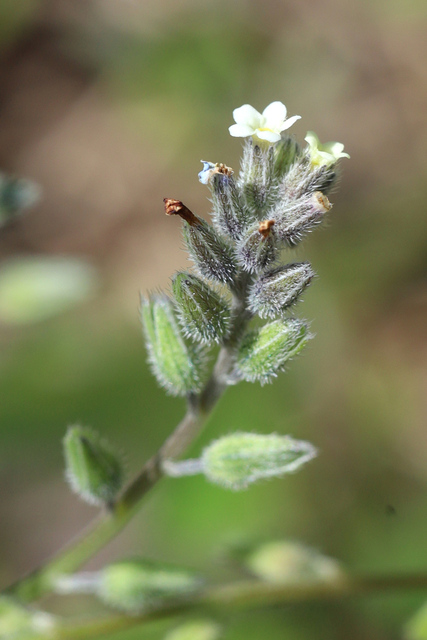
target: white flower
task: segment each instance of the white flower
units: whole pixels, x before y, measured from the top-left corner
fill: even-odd
[[[287,109],[283,103],[276,101],[267,106],[261,114],[251,106],[246,104],[234,110],[233,115],[236,124],[229,127],[230,134],[235,137],[241,137],[254,136],[260,139],[273,143],[278,142],[281,138],[281,132],[292,126],[302,116],[293,116],[287,119]]]
[[[348,154],[343,152],[344,146],[342,143],[336,142],[328,142],[324,144],[321,144],[316,134],[309,130],[305,138],[309,146],[309,151],[312,164],[321,166],[324,165],[330,165],[336,163],[341,157],[351,158]]]

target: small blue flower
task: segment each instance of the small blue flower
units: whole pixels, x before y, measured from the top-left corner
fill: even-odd
[[[203,184],[207,185],[212,175],[216,166],[214,163],[206,161],[200,160],[204,164],[203,168],[198,174],[199,181]]]

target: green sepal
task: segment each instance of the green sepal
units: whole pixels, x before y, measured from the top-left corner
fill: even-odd
[[[277,201],[279,197],[279,181],[275,171],[275,158],[273,146],[269,145],[263,148],[253,143],[252,139],[248,139],[244,145],[243,154],[238,182],[238,186],[244,197],[246,207],[255,218],[261,219],[265,218],[267,213]]]
[[[282,178],[289,170],[292,165],[300,158],[302,154],[300,146],[292,136],[285,136],[274,146],[274,168],[275,174],[278,178]]]
[[[93,505],[111,504],[115,499],[123,484],[124,472],[122,464],[110,446],[93,430],[77,426],[73,426],[68,428],[64,441],[64,453],[66,465],[66,477],[71,487],[83,500]]]
[[[198,271],[204,277],[225,284],[232,284],[237,270],[236,264],[230,247],[219,235],[214,228],[199,218],[199,224],[185,224],[183,230],[184,238],[188,252]]]
[[[304,237],[309,232],[317,225],[322,222],[326,214],[332,207],[327,197],[321,191],[316,191],[310,195],[296,200],[283,200],[272,213],[272,216],[275,220],[274,230],[277,238],[287,246],[292,247],[297,245]]]
[[[141,316],[149,358],[152,370],[160,385],[173,395],[184,396],[199,390],[202,383],[203,364],[201,349],[193,345],[188,345],[185,341],[177,319],[172,301],[165,294],[161,294],[141,299]]]
[[[297,200],[308,197],[317,191],[321,191],[325,195],[329,194],[337,182],[337,169],[336,165],[330,165],[314,166],[311,162],[309,150],[304,154],[299,156],[294,164],[289,169],[283,179],[281,190],[285,193],[287,199],[292,200]]]
[[[250,223],[255,221],[255,217],[247,210],[245,206],[239,190],[232,176],[218,173],[214,174],[210,183],[212,196],[214,225],[220,232],[234,240],[238,240],[242,235],[245,229]]]
[[[263,384],[271,381],[279,372],[283,371],[287,362],[301,351],[311,337],[307,324],[299,319],[278,320],[269,323],[258,329],[250,331],[244,336],[238,349],[236,361],[236,372],[238,377],[251,382],[259,381]]]
[[[200,577],[189,571],[164,565],[157,564],[137,558],[113,563],[102,570],[97,588],[97,595],[107,605],[126,612],[135,614],[165,599],[172,599],[182,597],[192,593],[200,587],[201,583]]]
[[[172,287],[182,326],[187,336],[206,344],[218,343],[227,335],[230,324],[230,310],[224,299],[199,278],[187,272],[179,272],[172,278]]]
[[[304,262],[280,266],[265,273],[250,287],[248,300],[250,309],[253,313],[257,313],[261,318],[273,318],[285,312],[290,306],[296,302],[302,293],[311,282],[315,274],[309,262]]]
[[[307,442],[294,440],[288,436],[273,434],[267,435],[248,433],[235,433],[223,437],[214,442],[204,450],[202,456],[203,472],[208,480],[225,488],[238,491],[245,489],[251,484],[259,480],[266,478],[278,477],[295,471],[302,465],[312,459],[317,453],[313,445]]]
[[[278,255],[278,242],[273,228],[266,238],[260,232],[260,223],[257,222],[250,226],[238,244],[236,249],[236,253],[240,266],[246,271],[250,273],[259,273],[274,263]]]

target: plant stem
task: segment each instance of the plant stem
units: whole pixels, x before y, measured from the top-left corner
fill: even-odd
[[[122,530],[139,510],[145,496],[163,476],[162,461],[182,456],[201,431],[217,402],[229,384],[228,377],[233,364],[235,346],[250,317],[246,311],[246,292],[251,277],[243,273],[233,287],[233,297],[231,311],[231,327],[229,335],[220,350],[210,378],[200,393],[192,395],[188,398],[187,413],[156,454],[146,462],[138,476],[131,483],[112,507],[110,511],[102,513],[94,522],[66,547],[40,567],[5,590],[6,594],[17,597],[24,602],[31,602],[54,590],[56,580],[59,576],[76,571],[99,551]]]
[[[333,600],[379,592],[413,589],[427,589],[427,574],[410,574],[404,575],[347,577],[343,576],[329,582],[289,584],[275,584],[252,580],[207,589],[192,599],[165,605],[137,616],[118,616],[60,627],[48,638],[52,640],[95,640],[104,636],[158,620],[171,618],[196,611],[201,612],[222,613],[226,610],[231,611],[270,606]],[[41,635],[40,640],[46,637]]]

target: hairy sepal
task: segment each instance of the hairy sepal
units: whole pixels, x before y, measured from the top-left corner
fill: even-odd
[[[185,243],[190,256],[194,263],[196,268],[200,275],[208,279],[228,285],[232,284],[236,274],[237,268],[230,246],[220,237],[213,227],[209,225],[203,220],[199,219],[201,223],[192,225],[185,225],[183,231]]]
[[[113,503],[122,486],[124,478],[124,471],[121,461],[108,443],[104,440],[93,430],[77,426],[71,426],[68,430],[64,440],[64,453],[66,464],[66,477],[72,489],[84,500],[90,504],[99,505]]]
[[[214,442],[203,451],[202,458],[205,476],[208,480],[225,488],[237,491],[245,489],[251,484],[262,479],[277,477],[294,472],[316,455],[316,449],[310,443],[295,440],[288,436],[273,434],[267,435],[237,432],[223,437]]]
[[[297,319],[289,318],[269,323],[258,329],[250,331],[244,336],[238,349],[236,360],[236,375],[242,379],[251,382],[258,381],[262,384],[270,382],[284,369],[288,361],[300,353],[311,337],[307,323]]]
[[[284,313],[289,307],[295,303],[312,280],[315,275],[309,262],[302,262],[277,267],[261,275],[255,283],[250,287],[248,299],[249,309],[254,313],[258,314],[260,318],[274,318]]]
[[[184,396],[198,391],[201,387],[204,368],[204,353],[201,348],[193,344],[187,344],[184,338],[175,313],[172,301],[164,293],[141,299],[141,316],[151,368],[160,385],[164,387],[171,395]]]
[[[187,272],[180,272],[173,276],[172,287],[180,321],[185,334],[195,340],[205,344],[219,343],[227,336],[230,325],[230,310],[226,301],[214,290],[198,277]]]

